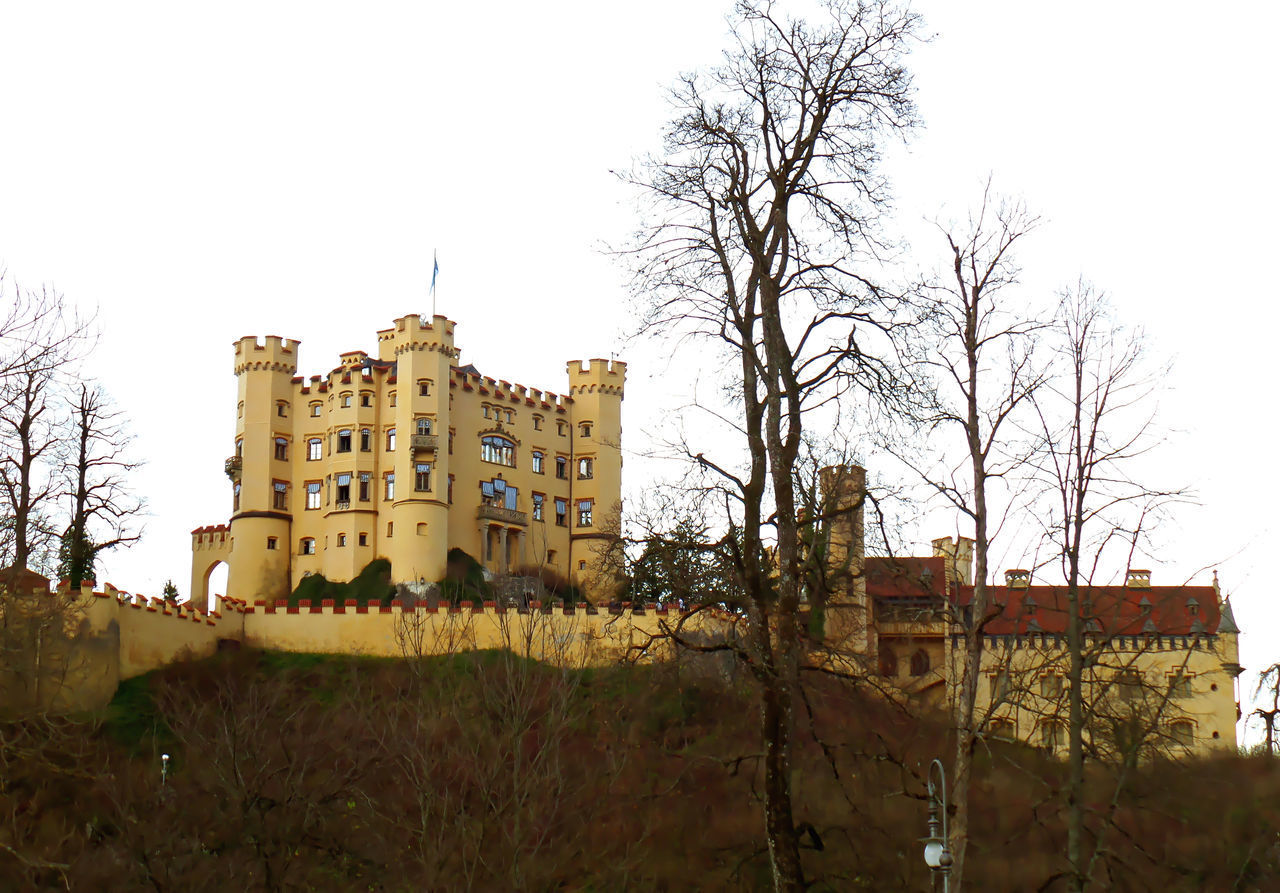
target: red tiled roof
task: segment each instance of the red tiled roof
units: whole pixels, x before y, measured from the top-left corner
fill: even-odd
[[[1150,633],[1162,635],[1186,635],[1216,632],[1221,618],[1217,592],[1210,586],[1169,586],[1132,587],[1118,586],[1081,587],[1081,601],[1091,601],[1089,616],[1096,619],[1101,628],[1095,631],[1113,635],[1135,636]],[[988,589],[993,609],[999,608],[999,614],[986,625],[986,633],[993,635],[1066,632],[1068,595],[1066,586],[1033,585],[1027,588],[992,587]],[[952,599],[959,606],[971,604],[973,596],[973,586],[957,586]]]
[[[934,596],[941,597],[945,595],[946,563],[944,557],[867,557],[864,564],[867,594],[876,598],[905,598]]]

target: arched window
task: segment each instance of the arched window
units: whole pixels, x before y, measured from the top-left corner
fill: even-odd
[[[360,449],[363,453],[371,450],[371,433],[369,429],[361,429],[360,434]]]
[[[910,672],[912,676],[922,676],[929,672],[930,666],[930,660],[926,651],[922,648],[915,651],[910,658]]]
[[[896,677],[897,673],[897,657],[895,652],[889,645],[882,645],[880,648],[879,665],[880,675],[888,677]]]
[[[481,458],[485,461],[511,467],[515,467],[515,448],[513,443],[505,438],[498,436],[490,435],[482,438],[481,445]]]
[[[319,461],[322,457],[322,440],[319,438],[312,438],[308,440],[308,461]]]
[[[392,428],[387,431],[386,446],[387,451],[394,451],[396,447],[396,428]]]
[[[578,479],[589,479],[593,478],[594,466],[594,462],[593,458],[587,457],[583,457],[578,459]]]
[[[432,419],[423,417],[416,420],[417,434],[420,435],[432,435],[433,423]]]
[[[533,473],[540,474],[544,474],[544,464],[545,458],[543,452],[536,450],[532,452],[532,469]]]

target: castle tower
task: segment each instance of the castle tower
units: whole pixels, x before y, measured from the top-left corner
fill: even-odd
[[[827,467],[821,470],[819,483],[822,496],[829,591],[817,594],[819,599],[825,597],[825,642],[833,649],[865,654],[868,646],[868,609],[866,591],[864,545],[864,527],[865,469],[855,465]]]
[[[234,456],[226,465],[233,484],[233,504],[230,524],[232,541],[227,595],[248,600],[285,598],[290,590],[290,538],[293,503],[289,458],[292,429],[292,378],[297,368],[297,341],[268,335],[261,344],[256,337],[244,337],[235,343],[235,367],[238,397]]]
[[[626,363],[596,358],[585,364],[573,360],[567,364],[571,405],[569,434],[571,459],[569,501],[571,525],[569,567],[570,580],[601,595],[609,589],[607,559],[608,548],[618,535],[621,506],[616,495],[621,493],[622,456],[621,449],[621,407],[625,389]]]
[[[399,446],[391,455],[394,489],[389,526],[377,532],[383,538],[380,552],[390,558],[396,579],[434,581],[443,577],[450,540],[449,489],[450,485],[451,391],[451,368],[459,354],[454,344],[454,322],[436,314],[428,324],[414,313],[396,320],[393,328],[379,332],[379,359],[396,362],[395,405],[388,408]]]

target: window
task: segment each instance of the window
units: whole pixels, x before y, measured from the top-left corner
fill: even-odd
[[[991,691],[991,698],[992,702],[1000,701],[1006,699],[1009,693],[1009,675],[1007,669],[1001,672],[989,674],[989,679]]]
[[[430,491],[431,463],[415,463],[415,491],[420,492]]]
[[[361,392],[360,397],[360,405],[363,407],[370,407],[372,404],[372,395],[368,392]]]
[[[1190,747],[1194,742],[1194,727],[1192,722],[1184,720],[1179,720],[1170,724],[1170,732],[1171,736],[1176,743],[1183,746]]]
[[[350,498],[351,480],[352,476],[349,472],[336,475],[336,497],[337,508],[341,510],[349,508]]]
[[[591,438],[592,424],[589,422],[584,422],[580,424],[580,429],[579,433],[582,438]]]
[[[387,526],[387,531],[386,536],[390,539],[393,535],[393,522],[388,521]]]
[[[1060,698],[1064,690],[1063,683],[1063,677],[1055,674],[1047,674],[1040,677],[1039,683],[1040,695],[1045,698],[1050,699],[1056,699]]]
[[[299,555],[315,555],[315,540],[312,538],[301,538],[299,545]]]
[[[322,457],[322,440],[319,438],[312,438],[308,440],[308,450],[307,461],[319,461]]]
[[[266,548],[269,550],[276,550],[278,541],[276,537],[267,537],[267,543]]]
[[[395,475],[393,472],[384,474],[385,492],[385,500],[393,500],[395,493]]]
[[[556,479],[567,479],[567,459],[562,456],[557,456],[555,461],[556,465]]]
[[[309,404],[310,417],[319,417],[321,414],[322,404],[319,402],[313,402]]]
[[[240,401],[237,406],[237,418],[242,418],[244,414],[244,402]]]
[[[507,424],[514,424],[514,413],[510,410],[505,410],[505,416]]]
[[[1118,693],[1121,699],[1128,701],[1136,700],[1141,697],[1143,680],[1140,671],[1126,670],[1120,673],[1117,679]]]
[[[235,482],[233,489],[233,511],[238,511],[240,507],[240,503],[241,483]]]
[[[1169,680],[1170,696],[1177,698],[1187,698],[1192,696],[1192,683],[1191,676],[1185,673],[1179,672],[1170,675]]]
[[[277,416],[283,418],[288,418],[288,403],[283,401],[278,401],[276,405]]]
[[[511,467],[515,467],[515,456],[514,443],[502,437],[492,435],[481,438],[481,457],[484,461]]]
[[[1063,727],[1061,722],[1050,720],[1042,723],[1040,729],[1041,745],[1047,749],[1056,749],[1061,747],[1063,743]]]
[[[579,560],[578,567],[579,571],[586,571],[586,560]]]
[[[578,504],[577,526],[582,527],[592,526],[593,522],[593,500],[580,500]]]
[[[360,434],[360,450],[363,452],[367,452],[371,450],[371,431],[368,429],[361,429]]]
[[[885,677],[892,678],[897,676],[898,659],[893,648],[887,645],[882,645],[880,649],[879,660],[878,662],[880,675]]]
[[[558,498],[555,501],[555,522],[556,526],[563,527],[567,525],[567,500]]]
[[[349,429],[343,429],[338,432],[338,440],[336,452],[340,453],[351,452],[352,448],[352,431]]]
[[[546,554],[546,564],[550,565],[554,565],[556,561],[557,554],[555,550],[548,550]]]
[[[348,408],[351,406],[352,394],[348,392],[342,394],[340,398],[340,405],[344,408]]]
[[[448,475],[447,486],[447,503],[452,505],[453,501],[454,474]]]
[[[910,661],[910,674],[913,676],[922,676],[928,673],[930,668],[930,660],[927,652],[923,649],[919,649],[912,654]]]
[[[321,485],[320,481],[309,481],[305,483],[306,491],[306,501],[305,506],[308,511],[321,508]]]
[[[482,406],[482,414],[483,418],[488,419],[490,418],[490,408],[487,404]]]
[[[238,458],[243,456],[243,440],[236,440],[235,447],[235,454]]]
[[[277,460],[287,460],[287,451],[288,441],[284,438],[276,438],[274,441],[274,458]]]
[[[273,484],[273,508],[280,510],[287,510],[287,495],[288,483],[276,480]]]
[[[433,432],[433,421],[429,418],[423,417],[416,420],[417,435],[431,435]]]
[[[544,466],[545,458],[543,452],[536,450],[532,452],[532,469],[533,473],[540,474],[544,474]]]
[[[566,435],[565,434],[566,426],[564,422],[557,421],[557,434],[562,437]]]
[[[370,500],[370,485],[371,475],[367,472],[362,472],[359,476],[359,501],[366,502]]]
[[[540,415],[535,415],[532,417],[533,429],[539,431],[543,429],[544,418]]]
[[[594,462],[592,458],[580,458],[578,461],[578,479],[589,479],[593,478],[593,474]]]
[[[397,403],[396,392],[391,390],[388,395],[388,403],[389,407],[396,407]]]
[[[396,429],[392,428],[387,430],[386,443],[386,447],[387,451],[394,451],[396,447]]]
[[[451,428],[448,435],[448,454],[451,455],[454,453],[454,443],[455,431]]]
[[[1011,741],[1015,739],[1015,726],[1013,721],[1007,718],[999,718],[992,720],[989,733],[990,737]]]
[[[540,493],[532,493],[532,519],[536,521],[540,521],[544,520],[543,509],[545,499],[545,495]]]
[[[367,546],[367,538],[368,536],[366,532],[362,532],[358,534],[358,545],[363,546]]]
[[[428,526],[426,523],[420,522],[416,526],[416,532],[418,536],[428,536]]]
[[[339,533],[337,536],[337,547],[346,547],[346,533]]]
[[[419,380],[418,382],[419,396],[429,396],[430,392],[431,382],[428,380]]]

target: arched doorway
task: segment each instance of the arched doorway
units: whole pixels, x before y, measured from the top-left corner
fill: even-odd
[[[229,572],[229,565],[225,562],[220,560],[212,563],[204,574],[200,592],[193,592],[191,602],[192,606],[207,613],[211,612],[217,607],[214,596],[226,595]]]

